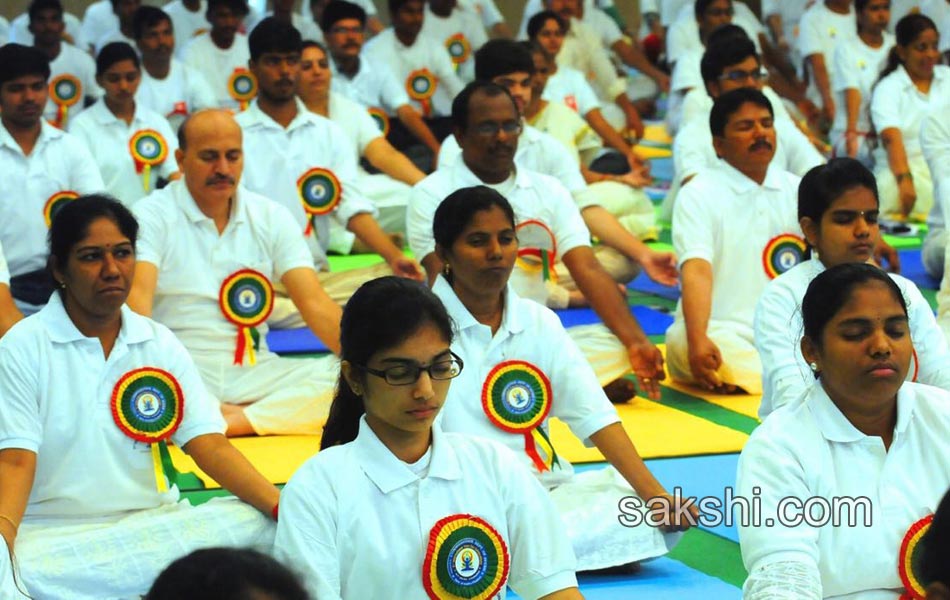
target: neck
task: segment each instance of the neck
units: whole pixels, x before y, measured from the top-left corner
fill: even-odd
[[[183,0],[183,4],[186,9],[192,12],[197,12],[201,9],[200,0]]]
[[[746,176],[754,181],[759,185],[763,184],[767,174],[767,165],[765,168],[731,165]]]
[[[89,314],[76,308],[67,294],[64,300],[65,309],[70,318],[77,328],[84,336],[99,339],[106,359],[110,355],[121,328],[121,312],[117,311],[109,316],[101,317]]]
[[[155,79],[163,80],[169,75],[171,60],[169,59],[150,58],[143,56],[142,59],[142,66],[149,76]]]
[[[120,31],[125,37],[130,39],[134,39],[134,30],[131,22],[120,22]]]
[[[834,401],[835,404],[851,424],[862,433],[869,436],[882,438],[885,448],[889,448],[892,440],[897,418],[897,402],[895,397],[884,403],[868,406],[864,398],[861,402]]]
[[[135,103],[134,98],[130,98],[128,101],[117,103],[111,100],[107,97],[102,98],[110,112],[119,119],[124,121],[128,124],[131,123],[135,113]]]
[[[57,40],[50,44],[42,44],[35,40],[34,41],[34,47],[44,53],[50,61],[56,60],[61,51],[61,41]]]
[[[37,121],[29,125],[19,125],[0,117],[0,121],[20,147],[24,154],[28,156],[31,152],[37,141],[42,129],[41,121]]]
[[[351,57],[334,57],[334,61],[338,72],[345,75],[350,78],[356,75],[360,66],[360,60],[358,55]]]
[[[277,100],[268,98],[260,93],[257,100],[259,109],[270,117],[284,128],[288,127],[298,113],[298,109],[294,96],[287,100]]]
[[[366,414],[366,422],[383,444],[400,460],[406,463],[415,463],[423,457],[430,446],[432,437],[431,429],[419,432],[409,432],[395,431],[391,428],[379,422],[372,415]]]
[[[452,287],[456,295],[472,316],[480,323],[489,327],[494,335],[500,326],[504,310],[504,291],[490,290],[473,290],[466,288],[455,282]]]
[[[466,160],[463,153],[463,160],[468,168],[484,183],[492,185],[501,183],[507,180],[512,175],[514,167],[512,166],[503,171],[488,171],[477,169]]]
[[[195,203],[203,214],[213,220],[219,234],[223,233],[229,221],[233,202],[233,196],[229,197],[225,200],[211,199],[201,199],[192,194]]]
[[[395,30],[394,29],[396,38],[405,46],[412,46],[416,40],[418,34],[413,34],[399,29]]]
[[[329,99],[329,94],[327,90],[310,94],[306,97],[302,96],[300,97],[309,111],[320,115],[324,117],[329,117],[329,111],[328,107]]]
[[[226,37],[222,32],[212,29],[210,32],[210,36],[214,44],[219,48],[225,50],[229,49],[233,44],[235,39],[234,36]]]
[[[544,100],[542,100],[540,96],[533,96],[531,100],[525,108],[525,120],[531,121],[547,106],[548,102]]]
[[[862,41],[862,42],[871,47],[880,47],[884,42],[883,31],[869,31],[861,28],[858,33],[859,37]]]
[[[825,0],[825,6],[833,12],[840,14],[849,14],[849,4],[848,0]]]

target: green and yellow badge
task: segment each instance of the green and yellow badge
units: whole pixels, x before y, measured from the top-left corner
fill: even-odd
[[[445,46],[449,53],[452,61],[456,70],[458,69],[460,65],[467,61],[471,55],[471,45],[464,34],[460,32],[448,37],[445,41]]]
[[[926,587],[931,582],[923,581],[921,576],[922,542],[929,531],[934,515],[929,515],[912,524],[906,533],[901,544],[898,557],[898,569],[900,577],[906,591],[900,596],[900,600],[924,600],[926,596]]]
[[[541,426],[550,412],[552,397],[552,389],[548,377],[537,367],[527,361],[509,360],[497,364],[488,374],[482,388],[482,400],[483,410],[491,423],[503,431],[523,435],[525,439],[525,450],[539,472],[550,470],[557,460],[552,444]],[[538,450],[540,444],[547,457],[543,459]]]
[[[150,182],[151,168],[161,164],[166,160],[168,153],[168,145],[163,136],[157,131],[150,129],[144,129],[135,132],[129,140],[129,150],[135,164],[136,172],[143,174],[143,185],[146,192],[150,191]]]
[[[234,364],[243,365],[244,357],[247,353],[251,365],[256,363],[254,338],[252,334],[256,333],[255,327],[266,321],[274,307],[274,294],[272,285],[266,276],[259,272],[251,269],[242,269],[228,276],[222,284],[219,294],[219,306],[226,319],[238,327]]]
[[[173,375],[166,371],[155,367],[142,367],[128,372],[122,376],[114,387],[111,399],[111,409],[115,423],[124,434],[137,441],[150,444],[158,492],[168,491],[164,468],[171,465],[166,442],[181,424],[184,408],[184,397],[181,387]]]
[[[456,514],[438,521],[431,529],[422,573],[424,587],[431,600],[487,600],[495,597],[506,583],[510,566],[510,560],[505,540],[489,523],[478,517],[466,514]]]
[[[342,186],[339,180],[331,170],[318,167],[310,169],[298,178],[297,185],[300,198],[304,209],[308,216],[308,223],[304,235],[310,235],[313,229],[313,218],[331,213],[338,206],[342,198]]]
[[[227,89],[230,96],[239,103],[240,111],[246,110],[251,100],[257,96],[258,86],[256,79],[252,73],[246,69],[239,68],[234,70],[227,83]]]
[[[806,253],[806,244],[801,237],[791,234],[782,234],[771,239],[764,248],[762,256],[763,266],[769,279],[773,279],[789,270],[803,261]]]
[[[407,78],[406,83],[406,90],[411,99],[418,101],[422,107],[424,116],[431,116],[432,110],[431,99],[435,92],[437,87],[437,78],[427,69],[423,68],[411,72]]]
[[[388,114],[380,108],[376,107],[370,107],[368,112],[378,126],[384,137],[389,135],[390,128],[390,123]]]
[[[44,205],[43,214],[47,227],[50,227],[52,220],[57,212],[67,203],[79,197],[79,194],[70,190],[63,190],[55,193],[49,197]]]
[[[557,276],[554,269],[557,253],[556,239],[550,228],[544,222],[532,219],[521,222],[516,228],[519,244],[516,263],[519,268],[529,272],[535,272],[540,271],[543,281],[557,281]]]
[[[53,78],[48,85],[49,97],[57,107],[57,113],[55,121],[52,124],[58,128],[62,128],[66,125],[68,114],[68,109],[79,102],[82,98],[82,85],[79,79],[72,74],[64,73]]]

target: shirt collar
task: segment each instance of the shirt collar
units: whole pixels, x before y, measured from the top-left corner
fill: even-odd
[[[201,211],[188,189],[183,178],[167,185],[166,189],[173,194],[175,202],[192,224],[212,219]],[[244,198],[246,191],[239,183],[235,191],[231,215],[228,223],[244,223],[247,219],[247,210]]]
[[[286,130],[281,125],[259,108],[258,100],[254,99],[244,114],[249,115],[245,118],[249,120],[248,126],[259,126],[267,129]],[[300,98],[295,96],[294,100],[297,107],[297,114],[286,129],[287,133],[297,128],[311,123],[315,115],[308,110]]]
[[[359,432],[354,444],[355,455],[366,476],[373,482],[382,493],[387,494],[402,487],[415,483],[419,478],[405,463],[397,458],[379,439],[367,423],[365,415],[360,420]],[[433,424],[432,429],[431,460],[427,476],[447,480],[459,479],[461,475],[459,460],[453,448],[445,439],[445,435],[438,424]]]
[[[723,176],[727,185],[734,191],[741,194],[762,189],[776,190],[780,191],[782,188],[782,182],[779,174],[780,172],[773,159],[768,168],[765,179],[761,185],[756,182],[724,160],[720,158],[719,160],[720,172]]]
[[[117,117],[116,117],[106,105],[104,98],[101,98],[88,109],[91,118],[100,125],[106,126],[116,124],[127,125]],[[140,117],[140,108],[139,103],[136,103],[135,109],[130,127],[138,128],[143,124]]]
[[[815,380],[806,399],[807,404],[823,436],[828,440],[834,442],[856,442],[869,437],[859,430],[849,421],[828,396],[819,380]],[[898,392],[897,397],[897,421],[895,425],[894,433],[903,435],[912,419],[917,403],[915,390],[913,384],[904,383]]]
[[[91,339],[80,332],[66,311],[60,293],[57,291],[52,294],[48,303],[37,315],[44,323],[51,339],[55,343],[67,344],[83,340]],[[153,333],[145,318],[135,313],[124,304],[121,308],[121,325],[116,346],[143,342],[153,338]]]
[[[457,296],[449,283],[442,275],[438,275],[432,289],[442,300],[456,325],[459,332],[463,331],[472,327],[482,326],[469,311]],[[507,331],[513,334],[520,333],[524,328],[524,324],[513,307],[518,298],[510,283],[506,285],[502,321],[498,331]]]
[[[41,131],[33,150],[33,154],[46,143],[52,140],[60,138],[64,135],[63,131],[51,125],[43,119],[41,119]],[[0,146],[6,146],[17,153],[23,155],[22,149],[6,128],[0,123]]]
[[[465,162],[464,155],[460,153],[459,157],[451,167],[456,170],[453,177],[454,181],[460,183],[455,189],[479,185],[488,185],[471,171]],[[528,174],[524,169],[518,169],[515,165],[515,186],[519,188],[530,188],[532,183]]]

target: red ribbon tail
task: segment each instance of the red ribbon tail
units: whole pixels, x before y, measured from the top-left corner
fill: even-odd
[[[539,472],[544,472],[550,470],[546,463],[539,454],[532,433],[529,431],[524,434],[525,440],[525,449],[526,453],[532,461]]]
[[[304,232],[304,236],[306,237],[311,235],[313,231],[313,218],[312,216],[308,216],[307,223],[307,225]]]
[[[420,101],[423,111],[423,116],[430,117],[432,112],[432,106],[429,100],[425,99]]]
[[[238,329],[235,355],[233,364],[238,365],[243,365],[244,356],[246,351],[246,338],[243,327],[239,327]]]
[[[61,104],[57,106],[57,111],[56,120],[54,126],[61,129],[65,126],[68,112],[68,106]]]

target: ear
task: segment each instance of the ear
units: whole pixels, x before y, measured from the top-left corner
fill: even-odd
[[[805,236],[807,243],[813,248],[817,248],[817,240],[820,235],[820,228],[819,224],[809,217],[805,216],[799,220],[800,227]]]
[[[721,147],[723,143],[723,138],[714,135],[712,139],[714,149],[717,157],[720,158],[722,157]]]
[[[721,92],[720,88],[717,82],[705,82],[705,88],[709,96],[714,99],[718,98]]]
[[[443,264],[447,263],[447,253],[444,247],[437,243],[435,246],[435,253],[438,258]]]
[[[353,392],[358,396],[362,394],[362,388],[356,375],[356,370],[349,361],[342,361],[340,366],[342,375],[347,384]]]
[[[49,259],[49,268],[57,285],[57,286],[61,286],[64,281],[64,275],[59,267],[57,259],[54,256],[50,255],[48,261]]]
[[[183,165],[184,155],[184,151],[177,147],[174,154],[177,165],[179,171],[184,172]]]
[[[801,351],[806,363],[812,363],[813,362],[818,364],[820,369],[820,358],[817,345],[807,336],[803,336],[800,345]]]

